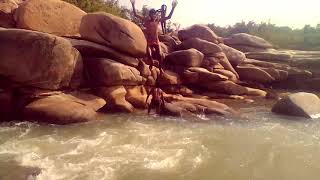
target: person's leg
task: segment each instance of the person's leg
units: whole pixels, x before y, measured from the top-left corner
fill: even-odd
[[[153,65],[152,51],[150,46],[148,44],[147,49],[147,56],[149,63],[150,66],[149,67],[150,70],[152,70],[152,68],[154,64]]]
[[[157,45],[153,48],[155,48],[155,51],[156,57],[159,63],[160,77],[163,73],[163,59],[161,51],[160,45]]]

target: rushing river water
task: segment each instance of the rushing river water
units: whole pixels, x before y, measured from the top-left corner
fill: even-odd
[[[140,116],[118,115],[113,115],[101,117],[101,121],[67,126],[39,125],[27,122],[17,123],[3,123],[0,127],[0,180],[8,180],[25,179],[28,174],[41,171],[37,178],[43,180],[143,180],[266,180],[318,180],[320,176],[320,122],[307,120],[301,121],[291,121],[289,117],[273,115],[267,107],[243,108],[244,116],[236,119],[211,117],[209,121],[201,123],[190,122],[182,119]]]

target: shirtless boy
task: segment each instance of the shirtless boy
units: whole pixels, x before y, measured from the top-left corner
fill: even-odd
[[[158,28],[161,22],[164,22],[172,17],[174,10],[178,3],[176,0],[172,1],[172,9],[170,13],[167,17],[164,16],[160,17],[157,15],[157,11],[155,9],[151,9],[149,12],[149,16],[148,17],[144,17],[138,14],[137,13],[135,7],[135,0],[130,0],[133,8],[133,12],[135,16],[136,17],[143,21],[145,28],[145,35],[147,40],[148,48],[147,46],[147,51],[148,57],[150,61],[150,69],[152,69],[153,65],[153,60],[151,59],[155,59],[159,61],[159,68],[161,73],[162,71],[162,65],[163,59],[161,54],[160,49],[158,34],[159,31]]]

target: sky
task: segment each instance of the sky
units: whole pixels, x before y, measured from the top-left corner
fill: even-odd
[[[309,24],[315,26],[320,23],[320,0],[264,0],[266,1],[258,0],[182,0],[178,0],[178,5],[172,18],[172,22],[178,22],[184,27],[199,23],[202,24],[213,23],[222,26],[232,25],[243,20],[246,22],[252,20],[256,22],[270,22],[279,26],[288,26],[294,28],[302,28],[304,25]],[[171,10],[171,4],[172,0],[136,0],[136,8],[141,9],[143,5],[154,8],[159,9],[162,4],[167,4],[168,8],[168,11]],[[130,0],[119,0],[120,4],[131,8]]]

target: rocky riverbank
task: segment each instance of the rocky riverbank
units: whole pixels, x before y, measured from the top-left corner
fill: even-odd
[[[154,86],[160,69],[154,67],[151,71],[145,57],[147,44],[142,30],[132,22],[106,13],[87,13],[72,5],[59,0],[29,0],[25,1],[13,0],[5,0],[0,2],[0,28],[0,66],[0,115],[9,119],[18,119],[57,124],[66,124],[91,121],[97,116],[97,112],[109,113],[120,112],[132,113],[146,109],[146,99],[148,90]],[[216,101],[216,99],[234,99],[234,101],[249,102],[255,97],[278,99],[277,95],[271,89],[276,87],[289,89],[320,90],[319,66],[320,52],[309,52],[273,49],[273,45],[261,38],[246,34],[236,34],[226,38],[219,37],[208,27],[201,25],[194,25],[181,31],[159,36],[164,59],[164,75],[160,80],[161,89],[166,92],[165,99],[167,103],[163,114],[177,116],[191,116],[201,114],[234,115],[238,113],[232,108],[225,104]]]

